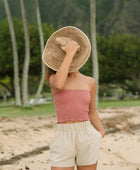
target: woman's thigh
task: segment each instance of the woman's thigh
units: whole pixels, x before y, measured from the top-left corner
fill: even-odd
[[[95,164],[84,166],[77,166],[77,170],[96,170],[97,165],[97,161]]]
[[[74,170],[74,166],[72,167],[51,167],[51,170]]]

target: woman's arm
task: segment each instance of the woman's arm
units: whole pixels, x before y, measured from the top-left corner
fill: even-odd
[[[74,56],[79,48],[80,47],[78,43],[74,41],[69,41],[66,46],[61,46],[62,50],[66,52],[65,58],[64,59],[61,65],[55,75],[52,76],[49,81],[50,85],[54,91],[62,90],[64,87],[68,74],[71,63]]]
[[[100,119],[96,111],[95,105],[95,101],[96,87],[96,83],[95,79],[92,78],[91,83],[91,99],[89,107],[89,116],[91,124],[101,133],[102,137],[106,136],[105,135],[105,131],[102,124]]]

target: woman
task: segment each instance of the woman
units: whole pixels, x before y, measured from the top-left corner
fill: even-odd
[[[82,45],[81,40],[78,42],[70,38],[63,39],[65,38],[59,35],[59,36],[56,40],[57,44],[59,44],[61,50],[65,54],[63,59],[61,63],[57,69],[53,71],[52,66],[48,67],[49,72],[47,74],[47,78],[49,82],[54,99],[57,117],[57,122],[55,131],[54,136],[50,144],[50,152],[51,170],[73,170],[76,163],[78,170],[96,170],[97,162],[100,158],[100,142],[101,138],[105,136],[105,132],[95,108],[95,103],[96,83],[94,78],[81,74],[78,69],[75,71],[70,71],[74,57],[78,57],[78,52],[82,50]],[[72,27],[72,29],[78,29],[76,28]],[[78,34],[76,32],[75,36]],[[84,36],[86,34],[82,33]],[[83,65],[81,63],[80,67]],[[45,64],[48,66],[48,63]],[[71,30],[72,32],[75,30]]]

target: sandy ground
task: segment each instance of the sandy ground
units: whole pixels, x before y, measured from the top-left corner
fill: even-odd
[[[0,170],[50,170],[49,159],[49,144],[53,136],[54,131],[55,129],[56,117],[55,113],[50,115],[43,116],[37,117],[30,117],[11,119],[4,117],[0,120]],[[103,108],[97,110],[104,126],[106,131],[106,136],[102,139],[101,144],[101,159],[98,164],[98,170],[140,170],[140,107],[130,107],[128,108]]]

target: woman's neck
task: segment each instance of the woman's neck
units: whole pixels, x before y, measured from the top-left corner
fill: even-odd
[[[79,70],[74,72],[68,73],[68,77],[76,77],[77,75],[78,73],[79,75]]]

